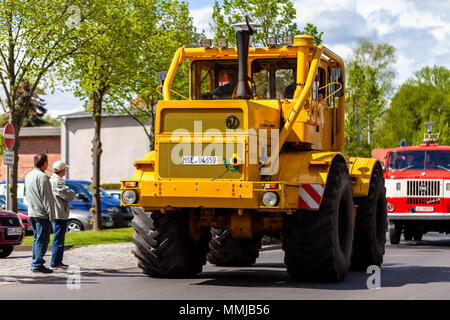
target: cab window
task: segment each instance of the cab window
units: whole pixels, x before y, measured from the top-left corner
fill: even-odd
[[[191,64],[191,73],[192,77],[191,81],[192,85],[192,90],[191,95],[193,100],[232,99],[233,93],[235,90],[237,82],[237,73],[238,67],[237,60],[231,60],[225,61],[196,61]]]
[[[258,59],[253,61],[251,66],[252,76],[256,86],[256,91],[259,99],[292,99],[296,88],[296,59]]]
[[[321,101],[326,97],[326,88],[324,87],[326,84],[326,74],[324,69],[322,68],[318,68],[318,72],[317,72],[315,80],[313,83],[312,91],[313,90],[312,96],[312,100],[320,102]]]

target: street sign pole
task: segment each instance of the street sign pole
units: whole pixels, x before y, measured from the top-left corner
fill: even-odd
[[[9,122],[5,127],[3,133],[3,138],[5,143],[6,149],[4,152],[4,163],[6,166],[6,211],[11,209],[9,198],[10,194],[10,178],[9,171],[10,173],[9,167],[11,164],[14,165],[14,153],[13,149],[15,144],[15,130],[14,126]]]

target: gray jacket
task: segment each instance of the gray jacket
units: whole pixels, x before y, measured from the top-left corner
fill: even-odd
[[[25,178],[25,189],[28,206],[28,216],[31,217],[45,219],[52,221],[55,219],[54,200],[48,176],[38,168],[36,168],[28,173]]]
[[[55,173],[51,176],[50,181],[51,185],[53,194],[55,199],[55,211],[56,219],[66,220],[69,218],[70,210],[69,202],[75,198],[75,192],[65,185],[65,180],[59,176]]]

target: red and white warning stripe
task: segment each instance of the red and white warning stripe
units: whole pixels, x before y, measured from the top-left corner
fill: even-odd
[[[319,209],[319,207],[323,193],[324,189],[324,185],[320,184],[304,184],[299,187],[299,208],[308,210],[313,209]]]

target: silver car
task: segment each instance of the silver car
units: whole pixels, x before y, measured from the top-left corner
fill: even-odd
[[[93,225],[93,214],[89,210],[71,209],[70,212],[69,219],[67,227],[67,232],[74,232],[92,229]],[[112,217],[107,214],[103,213],[102,216],[102,227],[112,227],[114,223]]]

